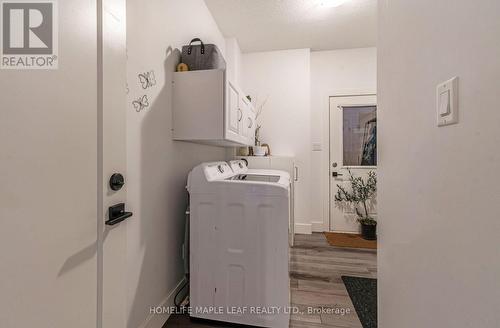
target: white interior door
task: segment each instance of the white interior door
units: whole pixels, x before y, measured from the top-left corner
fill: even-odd
[[[125,327],[125,284],[123,279],[125,248],[124,226],[119,225],[112,227],[105,225],[108,205],[125,200],[124,189],[118,192],[109,189],[108,180],[111,172],[124,172],[125,164],[125,50],[125,0],[99,0],[88,1],[66,0],[57,2],[59,23],[53,27],[59,30],[59,68],[55,70],[0,70],[0,87],[4,96],[0,97],[0,278],[0,326],[7,328],[39,327],[44,328],[72,327],[76,328],[103,327]]]
[[[335,203],[334,197],[338,190],[338,185],[343,186],[348,190],[350,186],[348,169],[355,176],[365,177],[369,171],[376,171],[377,159],[377,108],[375,95],[331,97],[330,102],[330,217],[330,231],[358,233],[360,229],[356,219],[356,214],[353,208],[340,206]],[[370,203],[368,209],[369,213],[376,215],[376,203]]]
[[[98,177],[98,162],[97,59],[96,1],[58,0],[59,24],[54,27],[59,29],[59,68],[55,70],[0,70],[0,77],[0,150],[0,326],[7,328],[38,327],[42,328],[71,327],[87,328],[96,326],[97,312],[97,255],[98,241],[97,220],[100,210],[97,203]]]

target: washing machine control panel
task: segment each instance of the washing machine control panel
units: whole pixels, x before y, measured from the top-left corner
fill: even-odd
[[[204,169],[206,177],[208,181],[220,180],[225,179],[234,175],[233,171],[227,162],[217,162],[215,163],[211,163],[207,165]]]
[[[241,174],[247,172],[248,169],[247,164],[244,160],[232,160],[234,161],[230,161],[229,164],[231,168],[235,174]]]

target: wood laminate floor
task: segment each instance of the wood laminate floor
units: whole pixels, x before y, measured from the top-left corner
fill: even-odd
[[[362,327],[345,287],[341,279],[341,275],[376,278],[376,250],[344,248],[329,246],[323,233],[315,233],[311,235],[296,235],[295,245],[291,250],[290,268],[291,290],[291,302],[293,307],[297,307],[301,313],[291,315],[290,328],[313,328],[317,327],[334,328],[358,328]],[[219,325],[208,323],[191,322],[187,316],[172,315],[163,327],[196,327],[200,328],[217,327],[233,327],[227,324]]]
[[[290,327],[318,327],[341,328],[362,327],[341,278],[342,275],[376,278],[376,250],[345,248],[330,246],[322,233],[315,233],[311,235],[296,235],[295,245],[291,250],[291,304],[303,310],[303,314],[291,315]],[[324,309],[324,312],[307,314],[307,309]]]

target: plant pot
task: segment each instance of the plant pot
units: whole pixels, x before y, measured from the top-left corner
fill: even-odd
[[[267,148],[266,147],[258,146],[253,146],[253,155],[256,156],[265,156]]]
[[[249,156],[250,153],[249,148],[250,147],[240,147],[239,150],[239,156]]]
[[[375,240],[377,239],[376,232],[376,225],[370,225],[361,223],[361,234],[363,239],[368,240]]]

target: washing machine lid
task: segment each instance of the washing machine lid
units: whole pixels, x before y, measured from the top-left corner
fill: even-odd
[[[276,183],[283,185],[289,185],[290,181],[290,174],[287,172],[279,170],[267,169],[249,169],[245,160],[233,160],[229,162],[229,164],[233,171],[235,175],[231,178],[232,180],[247,181],[267,182]]]
[[[273,175],[288,178],[286,179],[290,179],[290,174],[287,172],[282,170],[268,169],[248,169],[246,172],[246,174],[258,175]]]
[[[238,174],[232,177],[231,176],[231,180],[250,181],[267,182],[276,183],[280,182],[281,176],[277,175],[270,175],[250,174]]]
[[[203,163],[195,167],[189,174],[186,188],[190,194],[197,193],[240,193],[240,192],[274,196],[282,196],[287,197],[290,187],[290,181],[286,176],[272,175],[248,175],[244,173],[235,174],[231,168],[230,164],[225,162],[214,162],[210,163]],[[238,165],[239,171],[243,170],[247,170],[246,166],[242,168]]]

